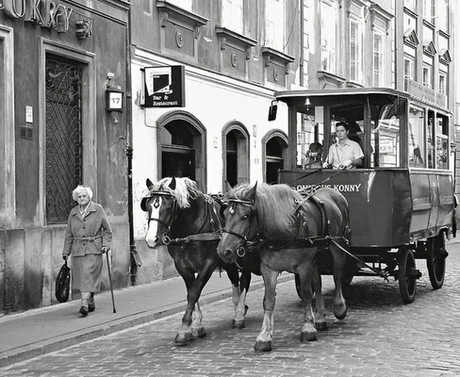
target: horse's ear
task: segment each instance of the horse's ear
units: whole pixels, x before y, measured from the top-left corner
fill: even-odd
[[[256,182],[252,188],[248,191],[248,195],[251,200],[255,200],[256,193],[257,189],[257,185],[258,183],[256,180]]]
[[[169,185],[169,187],[171,190],[175,190],[176,188],[176,181],[175,177],[172,177],[171,181]]]
[[[153,184],[149,178],[147,178],[146,183],[147,188],[150,190],[153,188]]]
[[[226,185],[226,192],[228,192],[233,188],[226,179],[225,183]]]

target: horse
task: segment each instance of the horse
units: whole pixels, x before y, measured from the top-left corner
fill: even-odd
[[[232,284],[233,290],[234,317],[232,321],[232,327],[239,329],[244,328],[245,316],[248,309],[245,302],[251,279],[251,272],[245,270],[239,271],[239,267],[233,263],[229,264],[225,263],[218,257],[216,249],[220,238],[220,232],[224,222],[220,209],[221,204],[217,197],[212,197],[201,192],[197,187],[196,182],[188,178],[167,177],[154,184],[147,178],[146,183],[149,193],[141,202],[141,207],[148,215],[148,229],[145,239],[148,246],[154,248],[160,245],[166,245],[177,270],[185,282],[187,293],[187,303],[180,328],[175,338],[175,343],[179,345],[185,345],[195,339],[206,336],[206,331],[202,323],[203,316],[200,308],[199,301],[203,288],[217,268],[225,270]]]
[[[334,314],[337,319],[345,319],[347,311],[346,303],[342,293],[342,283],[346,254],[340,249],[347,246],[350,235],[348,202],[343,195],[336,190],[328,188],[322,188],[305,198],[286,184],[256,184],[252,186],[246,184],[234,188],[225,194],[223,201],[227,204],[224,213],[226,223],[217,250],[223,261],[230,263],[254,248],[258,249],[261,262],[261,271],[265,286],[263,304],[264,314],[261,332],[257,337],[254,347],[255,351],[271,351],[274,327],[274,312],[277,276],[283,271],[294,273],[300,282],[299,296],[306,305],[304,323],[301,330],[300,341],[316,340],[317,332],[314,315],[312,311],[312,287],[316,295],[317,310],[324,311],[324,305],[321,293],[321,279],[315,257],[319,249],[328,247],[333,258],[333,271],[335,286],[335,292],[333,300]]]

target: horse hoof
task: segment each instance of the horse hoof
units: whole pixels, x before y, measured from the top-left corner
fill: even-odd
[[[206,331],[204,327],[198,327],[196,328],[192,328],[192,336],[195,338],[201,338],[206,336]]]
[[[245,325],[244,320],[232,320],[232,329],[240,329],[238,330],[245,328]]]
[[[311,332],[307,331],[305,332],[301,332],[300,336],[300,340],[301,342],[310,341],[316,341],[317,339],[317,333],[315,332]]]
[[[174,342],[175,340],[176,345],[183,346],[187,345],[192,341],[194,340],[193,334],[191,333],[178,333],[176,336]]]
[[[335,317],[339,320],[342,320],[346,317],[347,313],[347,309],[346,305],[341,305],[334,308],[334,313]]]
[[[268,352],[272,350],[272,342],[270,341],[257,341],[254,346],[255,351],[257,351]]]
[[[324,321],[319,322],[315,322],[315,326],[316,330],[321,331],[327,331],[328,327],[327,328],[327,323],[326,321]]]

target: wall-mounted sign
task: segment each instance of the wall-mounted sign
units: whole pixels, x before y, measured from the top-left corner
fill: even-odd
[[[144,70],[144,107],[185,107],[185,71],[184,66],[163,66],[161,67],[146,67]]]
[[[18,19],[23,19],[28,22],[32,22],[46,28],[54,29],[65,34],[69,30],[70,22],[70,18],[73,12],[73,9],[61,3],[57,0],[27,0],[0,0],[0,10],[3,10],[5,14],[11,18]]]
[[[106,92],[106,110],[111,111],[118,111],[122,112],[124,108],[123,93],[121,90],[111,89],[107,89]]]

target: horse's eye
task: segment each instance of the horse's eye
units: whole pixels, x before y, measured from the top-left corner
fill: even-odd
[[[245,214],[247,215],[243,215],[242,218],[243,219],[245,220],[249,218],[249,215]]]

